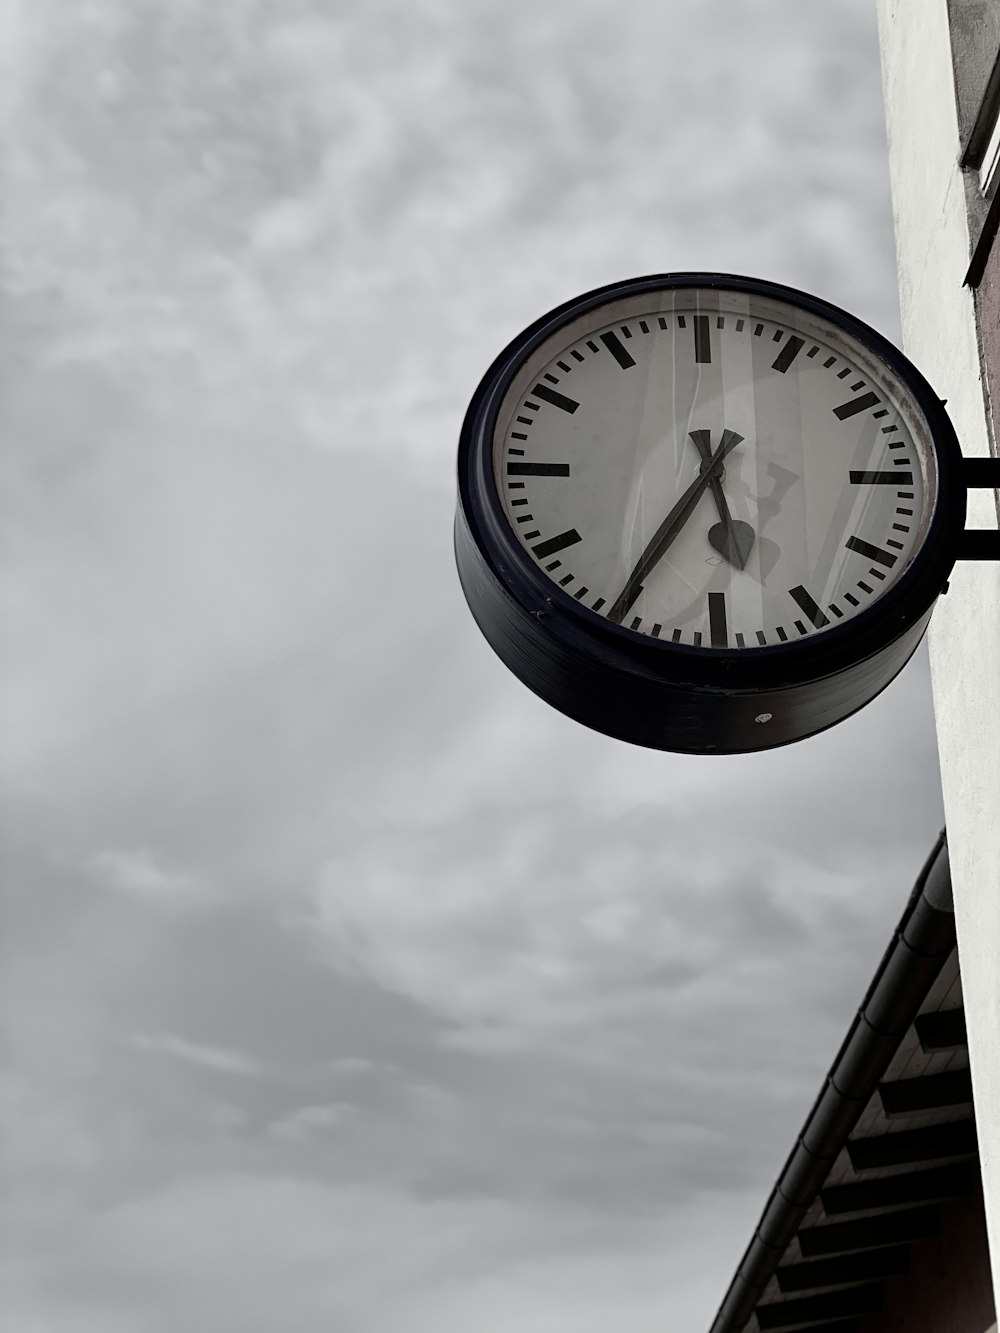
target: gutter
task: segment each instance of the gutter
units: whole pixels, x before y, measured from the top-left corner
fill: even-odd
[[[956,937],[946,836],[943,830],[918,878],[901,919],[815,1103],[772,1192],[753,1237],[713,1323],[709,1333],[741,1333],[749,1321],[779,1263],[899,1045],[956,942]]]

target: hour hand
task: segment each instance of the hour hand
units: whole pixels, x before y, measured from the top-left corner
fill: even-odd
[[[751,524],[732,518],[720,477],[712,474],[709,484],[721,521],[710,528],[708,538],[711,545],[728,563],[741,570],[745,568],[755,542],[756,534]],[[705,464],[711,459],[710,430],[698,430],[689,432]]]

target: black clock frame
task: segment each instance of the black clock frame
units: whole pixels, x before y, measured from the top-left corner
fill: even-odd
[[[966,491],[961,450],[943,403],[913,364],[883,336],[840,308],[796,289],[751,278],[713,273],[651,275],[601,287],[565,303],[540,318],[507,346],[488,370],[471,400],[460,435],[455,548],[461,585],[477,623],[495,652],[522,682],[558,710],[600,732],[644,746],[687,753],[736,753],[772,748],[812,735],[846,718],[869,702],[897,675],[916,648],[958,554],[965,523]],[[691,288],[737,291],[779,300],[828,320],[864,345],[909,392],[928,424],[938,467],[938,494],[925,539],[906,570],[877,600],[844,621],[795,642],[725,651],[642,636],[586,608],[552,582],[517,541],[504,514],[494,479],[492,452],[498,411],[514,375],[536,348],[578,317],[611,302],[640,294]]]

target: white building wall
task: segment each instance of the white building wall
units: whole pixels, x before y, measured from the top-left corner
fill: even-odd
[[[935,710],[990,1247],[994,1289],[1000,1293],[1000,563],[960,562],[933,615],[929,636]],[[990,449],[973,293],[963,284],[971,253],[963,173],[959,166],[959,135],[946,0],[878,0],[878,7],[905,350],[945,400],[966,456],[987,456]],[[993,491],[970,492],[969,528],[997,528],[997,509]]]

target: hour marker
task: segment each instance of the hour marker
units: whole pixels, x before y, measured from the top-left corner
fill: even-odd
[[[790,589],[789,593],[807,617],[816,628],[823,628],[829,624],[828,618],[803,585],[799,585]]]
[[[896,474],[885,471],[861,471],[851,470],[849,475],[852,484],[890,485],[907,484],[912,484],[912,474]]]
[[[783,374],[787,371],[804,345],[804,339],[791,335],[784,345],[772,365],[773,369]]]
[[[600,339],[611,353],[620,366],[624,369],[630,368],[636,364],[634,359],[623,345],[617,335],[613,332],[608,332],[600,335]]]
[[[508,476],[541,476],[566,477],[570,475],[570,464],[559,463],[527,462],[507,462],[506,469]]]
[[[712,647],[728,647],[728,640],[725,595],[722,593],[708,592],[708,598],[710,633]]]
[[[694,317],[694,336],[695,358],[696,363],[711,363],[711,352],[709,328],[709,319],[707,315],[699,314]]]
[[[867,392],[833,409],[835,415],[841,420],[845,420],[874,406],[880,401],[878,395],[873,392]]]
[[[549,387],[538,382],[530,392],[544,401],[571,414],[575,412],[579,406],[578,402],[549,388]]]
[[[888,567],[892,567],[896,563],[897,557],[890,552],[852,535],[845,543],[846,547],[870,559]]]
[[[546,540],[532,548],[535,554],[539,559],[543,559],[581,541],[581,535],[574,529],[570,529]]]

